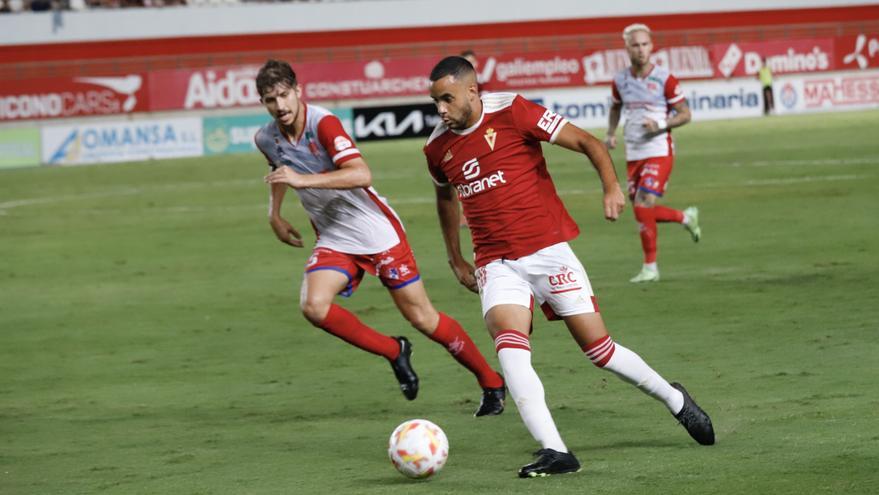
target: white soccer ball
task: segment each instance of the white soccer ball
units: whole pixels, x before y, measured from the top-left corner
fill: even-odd
[[[447,461],[449,446],[447,438],[442,429],[432,422],[424,419],[413,419],[400,424],[391,435],[389,441],[388,453],[391,461],[398,471],[408,477],[418,479],[428,478],[440,471]]]

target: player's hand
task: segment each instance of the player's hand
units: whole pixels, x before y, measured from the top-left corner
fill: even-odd
[[[625,202],[625,198],[618,183],[617,183],[612,186],[612,188],[604,193],[603,201],[605,218],[610,221],[616,221],[624,210]]]
[[[609,134],[606,136],[605,143],[606,147],[610,150],[612,150],[616,148],[617,142],[615,134]]]
[[[471,264],[463,260],[455,261],[450,260],[449,263],[458,281],[469,290],[474,293],[478,293],[478,287],[475,275],[475,269]]]
[[[303,247],[303,243],[301,239],[301,234],[290,224],[283,218],[279,216],[270,218],[270,224],[277,238],[284,243],[294,247]]]
[[[286,166],[281,166],[266,176],[265,176],[264,181],[268,184],[282,183],[287,184],[294,188],[302,187],[301,180],[303,175],[296,172],[291,168]]]

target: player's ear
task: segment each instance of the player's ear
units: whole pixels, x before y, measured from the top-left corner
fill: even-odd
[[[479,97],[479,93],[478,84],[474,82],[468,86],[468,93],[474,97],[476,99],[480,98]]]
[[[301,85],[297,83],[294,88],[295,93],[298,99],[302,97],[302,92]]]

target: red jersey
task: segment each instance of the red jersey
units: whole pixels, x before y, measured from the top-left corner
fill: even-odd
[[[477,267],[497,259],[517,259],[531,254],[545,247],[572,239],[579,234],[579,230],[558,196],[548,171],[541,147],[541,141],[553,142],[568,120],[513,93],[490,93],[482,96],[483,112],[476,124],[465,130],[452,130],[440,122],[424,146],[429,172],[438,185],[450,184],[455,187],[472,235]]]

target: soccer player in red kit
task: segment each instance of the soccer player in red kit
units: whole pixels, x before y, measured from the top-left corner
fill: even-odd
[[[504,386],[502,377],[490,367],[479,350],[456,320],[436,310],[429,300],[400,220],[391,207],[371,186],[371,173],[363,157],[336,117],[326,109],[303,102],[295,74],[288,63],[270,60],[259,71],[255,82],[262,103],[274,119],[256,133],[255,142],[273,170],[264,180],[270,185],[270,225],[279,240],[293,247],[302,247],[301,235],[280,215],[282,202],[288,187],[295,190],[317,234],[317,242],[307,263],[300,293],[300,307],[306,319],[317,327],[361,349],[384,357],[389,361],[405,398],[416,399],[420,383],[410,363],[411,345],[405,337],[389,337],[362,323],[355,315],[333,302],[336,295],[351,296],[366,272],[377,276],[385,286],[402,315],[419,331],[441,345],[462,365],[472,372],[483,389],[483,395],[476,416],[501,414],[504,407]]]
[[[674,161],[674,146],[670,130],[688,123],[692,116],[677,79],[666,69],[650,62],[653,46],[649,28],[643,24],[632,24],[625,29],[623,35],[632,66],[617,73],[612,83],[612,98],[606,142],[609,149],[616,147],[615,133],[621,116],[621,110],[625,112],[626,122],[624,128],[629,196],[634,204],[634,213],[639,226],[644,259],[641,271],[629,281],[635,283],[659,281],[660,277],[657,262],[657,222],[679,222],[688,230],[695,243],[702,237],[699,225],[698,208],[691,206],[682,211],[657,204],[658,199],[664,195]]]
[[[543,385],[531,364],[530,334],[533,302],[539,304],[550,319],[562,319],[587,358],[598,367],[611,372],[663,403],[699,444],[714,444],[714,432],[709,418],[678,383],[671,384],[648,366],[639,356],[611,339],[601,318],[585,269],[567,243],[580,232],[555,190],[540,147],[543,140],[586,155],[597,170],[602,183],[604,216],[616,221],[626,202],[616,178],[612,162],[603,144],[562,117],[513,93],[479,94],[472,66],[462,57],[447,57],[437,64],[430,75],[430,94],[442,119],[423,148],[436,189],[437,209],[451,267],[461,284],[480,295],[484,320],[495,344],[507,387],[529,432],[541,445],[536,461],[521,468],[518,475],[524,478],[578,471],[581,465],[562,440],[545,402]],[[461,203],[471,229],[475,253],[475,268],[461,255],[455,194]]]

